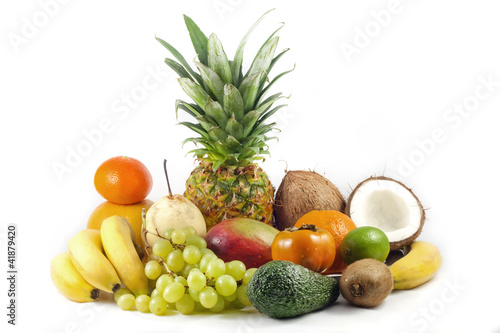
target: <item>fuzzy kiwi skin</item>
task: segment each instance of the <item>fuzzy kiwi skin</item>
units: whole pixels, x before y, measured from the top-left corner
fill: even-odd
[[[369,308],[379,305],[393,290],[393,276],[388,266],[372,258],[359,260],[349,265],[343,273],[340,279],[340,292],[345,299],[350,303],[357,306]]]

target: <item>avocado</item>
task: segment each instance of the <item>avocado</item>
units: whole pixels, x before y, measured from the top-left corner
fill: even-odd
[[[273,318],[291,318],[324,308],[336,301],[339,295],[339,284],[333,277],[329,277],[310,270],[300,265],[287,261],[278,261],[271,261],[259,267],[252,277],[247,287],[247,295],[252,304],[258,311],[267,315]]]

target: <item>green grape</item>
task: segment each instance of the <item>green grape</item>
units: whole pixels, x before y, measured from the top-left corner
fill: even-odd
[[[235,293],[237,289],[237,284],[234,278],[230,275],[225,274],[218,277],[215,284],[215,287],[218,293],[223,296],[229,296]]]
[[[197,230],[192,226],[187,226],[182,229],[185,233],[188,238],[191,236],[197,235]]]
[[[152,260],[147,262],[144,269],[145,271],[145,275],[151,280],[155,280],[160,276],[162,271],[161,266],[158,261]]]
[[[175,229],[172,233],[171,235],[172,243],[177,244],[184,244],[187,238],[186,232],[182,229]]]
[[[191,271],[188,276],[187,281],[189,288],[199,292],[200,291],[206,286],[206,276],[200,271]]]
[[[185,288],[184,287],[181,283],[177,282],[173,282],[165,287],[163,294],[163,298],[168,302],[170,303],[174,303],[178,301],[182,296],[185,292]]]
[[[162,257],[163,262],[161,264],[162,274],[161,272],[162,276],[164,274],[170,274],[170,272],[166,266],[165,263],[166,257],[164,260]]]
[[[165,230],[163,234],[163,237],[167,239],[170,239],[171,237],[172,232],[176,229],[174,228],[169,228],[165,229]]]
[[[155,280],[148,279],[148,284],[149,290],[152,290],[156,288],[156,281],[158,280],[154,279]]]
[[[236,292],[237,296],[237,298],[242,304],[246,306],[248,305],[252,305],[248,297],[247,292],[247,285],[242,285],[238,287]]]
[[[236,281],[238,281],[242,279],[246,271],[246,267],[244,263],[238,260],[233,260],[233,261],[226,263],[226,274],[228,274],[232,276]]]
[[[149,303],[149,308],[151,312],[152,313],[156,315],[161,315],[165,313],[167,309],[167,302],[162,298],[164,297],[152,297]]]
[[[180,272],[182,276],[188,276],[191,270],[194,269],[198,269],[199,271],[199,265],[197,264],[186,264]]]
[[[207,311],[207,307],[206,309],[201,303],[198,302],[195,302],[195,310],[199,312],[203,312]]]
[[[215,285],[216,279],[210,278],[207,277],[207,286],[210,286],[215,288]],[[205,274],[206,276],[206,273]]]
[[[200,302],[204,307],[208,309],[216,305],[218,299],[218,295],[214,288],[212,287],[206,286],[200,291],[199,296]]]
[[[231,306],[236,309],[242,309],[246,306],[237,299],[237,298],[231,302]]]
[[[209,308],[210,311],[216,313],[222,312],[224,310],[225,306],[225,302],[224,298],[219,295],[216,303],[213,307]]]
[[[224,261],[221,259],[215,259],[211,261],[210,261],[207,266],[206,273],[207,277],[216,279],[220,276],[224,274],[225,272],[226,267]]]
[[[185,277],[183,276],[179,276],[175,277],[174,281],[177,282],[181,283],[183,286],[187,286],[187,281]]]
[[[237,300],[237,297],[236,292],[228,296],[224,296],[224,299],[229,302],[231,302],[235,300],[236,298]]]
[[[207,248],[200,248],[201,254],[202,252],[202,257],[207,254],[211,254],[215,255],[215,254],[211,249]]]
[[[122,294],[117,300],[117,305],[123,310],[128,311],[126,310],[131,310],[135,305],[135,296],[132,294]]]
[[[162,297],[162,296],[161,292],[157,289],[155,287],[151,293],[151,298],[158,297]]]
[[[195,303],[189,294],[184,294],[175,304],[176,310],[185,315],[190,313],[194,311]]]
[[[257,269],[258,268],[250,268],[244,273],[243,278],[243,284],[248,284],[251,278],[254,274]]]
[[[167,266],[170,270],[174,272],[178,272],[182,270],[184,266],[185,262],[183,258],[182,250],[176,249],[169,254],[166,261]]]
[[[173,248],[172,243],[168,240],[164,239],[160,239],[154,243],[152,247],[153,254],[159,257],[165,257],[171,252]]]
[[[204,238],[197,235],[192,235],[188,237],[185,244],[188,245],[193,245],[200,249],[202,252],[207,246],[207,244]],[[212,253],[214,252],[210,250]]]
[[[213,260],[217,259],[217,257],[215,254],[211,253],[206,253],[208,254],[203,255],[201,259],[200,260],[199,266],[200,270],[204,273],[207,271],[208,264]]]
[[[163,274],[165,275],[161,275],[157,280],[156,284],[156,288],[158,291],[158,292],[162,294],[166,286],[171,283],[174,282],[174,278],[171,275],[167,274]]]
[[[143,313],[148,312],[149,310],[149,304],[151,300],[151,297],[147,295],[139,295],[135,300],[135,306],[137,310]]]
[[[126,294],[132,294],[132,293],[128,288],[124,287],[123,287],[114,293],[114,299],[116,303],[118,299],[118,298],[123,295]]]
[[[188,293],[195,302],[200,302],[199,295],[199,291],[197,291],[191,288],[188,288]]]
[[[189,245],[184,248],[183,255],[183,259],[189,264],[195,264],[199,262],[201,258],[201,252],[196,246],[192,245]]]

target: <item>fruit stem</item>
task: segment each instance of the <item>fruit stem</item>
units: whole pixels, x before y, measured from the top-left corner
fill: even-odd
[[[363,296],[364,293],[364,289],[362,285],[358,283],[353,283],[350,287],[350,292],[353,297],[358,297]]]
[[[171,199],[173,196],[170,185],[168,175],[167,169],[166,165],[167,161],[168,160],[164,159],[164,170],[166,178],[169,194],[168,197]]]
[[[121,287],[121,285],[119,284],[115,284],[112,289],[113,294],[114,293],[120,289]]]
[[[98,289],[92,289],[91,292],[91,297],[93,300],[97,300],[99,298],[100,290]]]
[[[313,224],[304,224],[298,228],[294,226],[287,228],[284,230],[290,231],[307,230],[313,231],[314,232],[318,232],[320,229]]]
[[[145,255],[143,255],[143,257],[147,256],[147,260],[149,260],[154,257],[152,250],[153,247],[150,245],[147,239],[147,234],[152,234],[157,237],[161,239],[169,240],[171,242],[174,249],[178,249],[182,251],[185,249],[185,244],[176,244],[172,243],[172,240],[163,236],[159,233],[158,229],[155,229],[156,233],[151,232],[144,228],[143,227],[142,234],[142,238],[144,245]]]

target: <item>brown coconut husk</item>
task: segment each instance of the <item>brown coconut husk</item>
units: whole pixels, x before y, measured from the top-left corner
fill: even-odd
[[[344,212],[346,203],[344,198],[338,189],[333,183],[323,176],[313,171],[294,170],[296,171],[287,171],[276,193],[274,208],[275,223],[278,230],[283,230],[294,225],[300,217],[313,210],[334,210]]]

